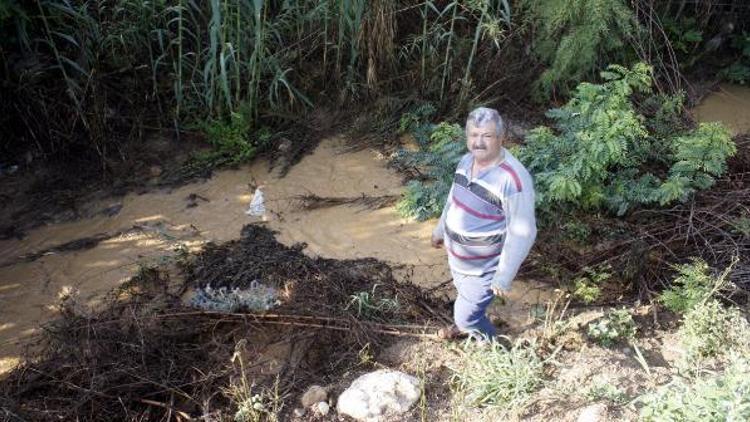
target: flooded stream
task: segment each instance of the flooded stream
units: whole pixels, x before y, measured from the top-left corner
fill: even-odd
[[[56,316],[56,305],[61,292],[76,289],[87,304],[94,306],[108,292],[134,275],[140,266],[158,264],[174,254],[177,247],[197,251],[208,241],[221,242],[238,238],[242,226],[249,223],[266,224],[278,233],[278,239],[285,244],[304,242],[309,255],[340,259],[374,257],[399,267],[397,276],[406,277],[425,287],[435,286],[450,280],[444,251],[429,248],[429,240],[434,221],[419,223],[401,217],[393,206],[371,210],[360,206],[337,206],[312,210],[300,210],[298,195],[312,194],[322,197],[346,197],[399,195],[403,188],[399,175],[386,167],[386,159],[373,151],[343,152],[343,139],[333,138],[322,142],[319,147],[281,178],[262,162],[232,170],[219,171],[208,181],[189,184],[170,191],[135,194],[90,205],[102,209],[114,206],[121,209],[112,217],[101,215],[88,219],[39,227],[22,240],[0,240],[0,375],[17,364],[23,348],[40,330],[40,325]],[[736,133],[750,132],[750,88],[726,85],[705,99],[693,112],[700,121],[723,121]],[[518,280],[507,304],[491,308],[513,329],[530,322],[530,311],[544,305],[552,295],[552,289],[532,280]],[[29,263],[18,258],[71,241],[104,233],[111,235],[93,248],[70,252],[49,253]],[[267,213],[262,220],[245,214],[255,186],[260,186],[265,195]]]

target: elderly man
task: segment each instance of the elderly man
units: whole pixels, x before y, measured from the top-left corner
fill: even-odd
[[[486,309],[495,295],[503,297],[510,289],[513,279],[535,240],[537,232],[534,211],[535,197],[532,178],[524,166],[503,147],[507,132],[506,124],[495,109],[479,108],[469,114],[466,124],[467,147],[470,152],[462,157],[455,172],[452,186],[439,222],[432,235],[432,245],[437,248],[444,245],[457,293],[454,309],[455,325],[442,329],[439,334],[444,338],[455,338],[463,332],[491,340],[497,331],[486,315]]]

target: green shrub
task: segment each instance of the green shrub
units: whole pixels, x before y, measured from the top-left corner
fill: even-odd
[[[624,309],[608,311],[605,316],[593,322],[589,323],[587,333],[590,338],[603,346],[609,347],[616,343],[617,341],[631,339],[635,336],[636,330],[636,326],[629,311]]]
[[[639,418],[644,421],[694,421],[709,422],[742,421],[750,420],[750,362],[745,358],[736,357],[723,373],[697,380],[693,383],[680,378],[654,392],[638,400],[645,405],[641,408]]]
[[[530,394],[542,385],[544,361],[537,355],[534,344],[517,341],[512,347],[507,348],[498,342],[489,342],[484,348],[469,344],[463,354],[460,365],[454,369],[453,381],[456,392],[473,405],[492,407],[501,407],[510,409],[522,407],[528,399]]]
[[[672,286],[660,294],[658,300],[666,306],[671,311],[679,314],[683,314],[691,310],[700,303],[706,301],[727,284],[727,278],[731,267],[726,270],[720,276],[713,276],[708,265],[705,261],[698,259],[694,259],[691,263],[673,266],[678,272],[678,276],[672,281]]]
[[[610,279],[611,273],[607,272],[608,267],[598,270],[588,268],[584,268],[585,276],[578,277],[573,281],[574,285],[573,296],[583,301],[584,303],[589,304],[597,300],[601,294],[601,290],[600,285]]]
[[[440,215],[451,187],[456,166],[466,151],[464,130],[458,125],[445,122],[436,125],[430,125],[421,129],[417,128],[414,133],[422,150],[415,152],[402,151],[397,159],[403,163],[420,169],[424,175],[424,181],[412,181],[408,184],[403,198],[397,205],[397,210],[403,215],[413,217],[420,221]]]
[[[684,350],[684,354],[678,364],[680,368],[691,372],[703,366],[707,359],[723,360],[732,352],[740,352],[750,357],[750,324],[736,307],[725,308],[716,300],[712,299],[705,302],[698,303],[694,308],[685,314],[682,324],[677,333],[680,342]]]
[[[623,57],[625,41],[638,29],[634,14],[624,0],[526,0],[522,3],[531,13],[530,15],[538,28],[533,50],[548,66],[536,83],[536,90],[540,97],[550,97],[556,89],[558,94],[567,95],[569,89],[576,84],[594,75],[595,70],[601,66],[600,60],[604,57]]]
[[[635,205],[666,205],[687,199],[694,191],[710,187],[725,170],[727,158],[737,151],[727,129],[717,123],[701,124],[694,130],[676,130],[670,134],[662,133],[669,116],[681,102],[669,99],[649,121],[637,111],[632,99],[635,94],[648,96],[651,92],[652,72],[650,66],[640,63],[629,69],[616,65],[609,66],[602,76],[605,82],[601,84],[581,83],[570,101],[562,107],[550,110],[547,115],[556,122],[556,131],[548,127],[539,127],[530,132],[525,146],[517,150],[520,159],[534,175],[539,209],[549,211],[553,205],[570,209],[609,210],[621,216]]]

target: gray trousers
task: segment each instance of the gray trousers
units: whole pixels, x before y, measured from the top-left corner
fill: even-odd
[[[496,330],[494,326],[486,316],[486,310],[490,304],[494,296],[490,286],[494,272],[486,273],[480,276],[474,276],[456,273],[452,270],[453,282],[457,290],[457,296],[454,305],[454,321],[457,327],[463,331],[479,335],[486,339],[492,339],[496,334]]]

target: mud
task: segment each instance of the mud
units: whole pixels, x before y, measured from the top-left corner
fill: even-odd
[[[717,90],[704,98],[701,102],[693,111],[694,116],[698,121],[705,122],[719,121],[725,124],[731,131],[734,135],[750,133],[750,87],[726,84],[721,84]]]

